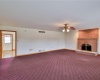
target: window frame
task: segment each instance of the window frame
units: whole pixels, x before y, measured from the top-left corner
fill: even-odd
[[[11,38],[12,38],[12,34],[4,34],[4,42],[5,44],[9,44],[12,43],[12,39]],[[6,35],[7,36],[11,37],[10,38],[10,41],[8,43],[7,40],[5,40]]]

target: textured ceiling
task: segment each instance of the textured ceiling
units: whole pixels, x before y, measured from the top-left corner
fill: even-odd
[[[55,30],[59,30],[59,27],[63,27],[64,26],[63,24],[67,23],[70,25],[68,26],[73,26],[77,29],[87,29],[91,28],[100,27],[100,1],[98,0],[0,0],[0,25],[14,26],[19,27],[33,28],[38,29]]]

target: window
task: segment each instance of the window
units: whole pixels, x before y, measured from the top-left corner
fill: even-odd
[[[11,43],[11,35],[4,35],[4,43]]]

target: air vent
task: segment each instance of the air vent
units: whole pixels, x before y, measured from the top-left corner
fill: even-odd
[[[45,31],[39,31],[39,33],[45,33]]]

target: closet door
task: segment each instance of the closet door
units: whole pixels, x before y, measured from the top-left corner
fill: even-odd
[[[0,60],[2,57],[2,31],[0,31]]]

